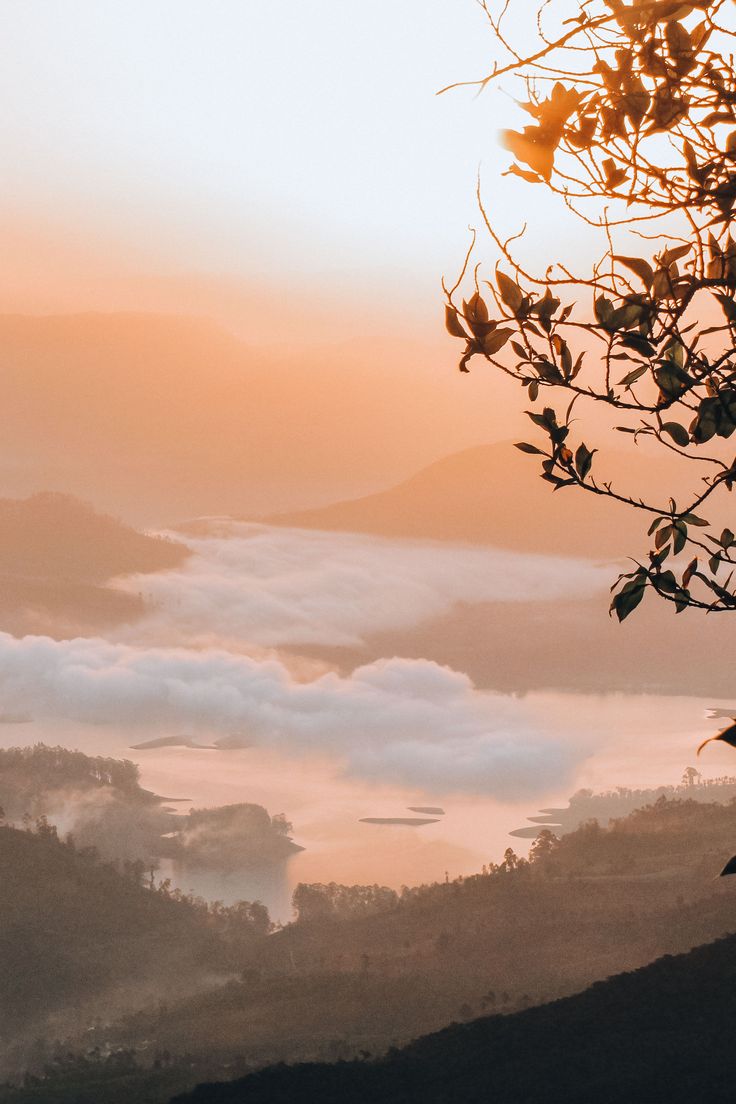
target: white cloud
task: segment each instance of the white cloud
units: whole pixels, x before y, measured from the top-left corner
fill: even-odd
[[[118,586],[151,597],[158,610],[126,636],[126,640],[183,641],[203,645],[219,642],[233,648],[238,642],[264,646],[297,646],[301,644],[359,645],[370,633],[408,627],[448,611],[454,604],[499,601],[528,601],[595,594],[608,586],[610,571],[585,561],[532,555],[475,546],[387,539],[360,535],[291,529],[225,521],[216,523],[212,537],[185,537],[195,554],[180,570],[120,580]]]
[[[32,710],[37,718],[64,718],[79,722],[111,723],[150,730],[190,729],[232,742],[233,731],[246,743],[256,743],[297,755],[313,752],[338,756],[348,772],[368,779],[406,783],[435,793],[476,792],[508,800],[529,797],[569,782],[583,749],[545,736],[530,719],[523,702],[499,695],[476,692],[468,677],[425,660],[385,659],[357,669],[346,679],[331,671],[308,683],[295,681],[282,663],[213,650],[144,648],[92,639],[57,641],[44,637],[15,638],[0,633],[0,698],[9,710]]]

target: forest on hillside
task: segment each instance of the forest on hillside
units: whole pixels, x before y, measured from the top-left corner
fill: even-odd
[[[25,1086],[6,1089],[0,1100],[99,1104],[125,1099],[125,1092],[160,1104],[197,1081],[229,1079],[278,1061],[316,1061],[383,1055],[451,1022],[469,1022],[479,1016],[513,1016],[570,996],[599,980],[626,970],[638,970],[660,956],[678,954],[733,931],[732,879],[717,879],[736,842],[736,805],[663,798],[604,827],[593,821],[558,839],[548,830],[532,845],[528,859],[510,849],[476,876],[406,888],[398,892],[380,886],[299,885],[294,896],[298,913],[293,923],[272,929],[263,910],[248,905],[230,910],[186,899],[139,868],[117,869],[80,855],[47,834],[6,829],[8,875],[29,892],[15,894],[14,922],[18,928],[28,920],[39,890],[22,846],[67,869],[90,863],[81,894],[61,891],[47,872],[42,881],[63,907],[54,924],[69,925],[80,962],[107,962],[105,971],[89,966],[89,999],[67,1023],[76,1025],[63,1036],[42,1029],[28,1037],[18,1066],[26,1069]],[[94,1011],[102,978],[141,977],[157,961],[158,978],[171,966],[177,983],[194,991],[177,994],[138,990],[133,1006],[112,1015]],[[172,924],[187,933],[172,960]],[[69,995],[63,988],[63,969],[44,960],[43,972],[61,969],[59,1007]],[[94,929],[79,919],[88,908],[98,916]],[[120,957],[121,916],[130,958]],[[100,910],[94,899],[95,885],[110,906]],[[225,971],[219,982],[201,969]],[[145,915],[150,939],[134,917]],[[107,954],[106,937],[119,949]],[[131,897],[123,907],[115,892]]]

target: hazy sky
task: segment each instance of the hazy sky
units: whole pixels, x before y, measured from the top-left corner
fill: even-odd
[[[493,43],[482,12],[474,0],[321,1],[268,4],[246,0],[65,0],[1,0],[0,81],[3,213],[49,242],[60,232],[68,248],[65,267],[120,265],[147,272],[206,272],[254,279],[338,283],[359,297],[380,279],[391,293],[407,275],[420,296],[434,297],[442,271],[453,271],[462,256],[469,222],[476,222],[474,179],[481,161],[492,186],[491,203],[499,217],[519,218],[519,181],[497,179],[510,160],[497,144],[497,130],[513,118],[512,85],[477,99],[467,90],[436,98],[435,91],[451,80],[482,76],[491,65]],[[541,189],[526,188],[526,202],[545,203]],[[38,245],[17,248],[27,258]]]

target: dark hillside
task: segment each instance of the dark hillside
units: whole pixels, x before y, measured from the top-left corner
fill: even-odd
[[[226,974],[233,968],[218,931],[217,920],[206,909],[163,890],[150,889],[143,863],[103,864],[92,849],[81,850],[59,840],[54,829],[41,820],[33,832],[0,826],[0,1035],[7,1043],[21,1031],[49,1023],[57,1012],[63,1015],[56,1027],[68,1031],[88,1022],[95,1008],[107,1014],[156,995],[163,1000],[195,989],[206,979],[211,982],[215,971]]]
[[[417,1042],[382,1061],[274,1067],[229,1084],[202,1085],[190,1095],[175,1097],[177,1104],[285,1104],[318,1100],[323,1104],[553,1104],[683,1104],[734,1102],[736,1091],[732,1060],[736,1013],[736,937],[732,936],[675,958],[667,957],[639,970],[608,979],[571,998],[508,1016],[491,1016],[466,1025],[455,1025]]]
[[[150,1007],[122,1021],[100,1038],[140,1054],[144,1042],[153,1038],[173,1056],[227,1063],[241,1055],[253,1068],[281,1059],[296,1061],[348,1058],[367,1050],[376,1055],[448,1024],[496,1011],[511,1013],[574,994],[602,977],[641,967],[664,954],[677,954],[736,930],[735,880],[716,876],[736,847],[736,806],[666,801],[604,829],[590,824],[560,840],[536,843],[531,863],[509,853],[500,865],[470,878],[408,889],[398,896],[378,887],[308,886],[297,892],[300,919],[258,946],[244,979],[172,1004],[164,1011]]]

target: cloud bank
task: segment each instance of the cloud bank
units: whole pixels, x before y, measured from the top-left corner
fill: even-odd
[[[349,534],[284,528],[227,521],[213,523],[211,536],[185,538],[195,554],[181,569],[120,580],[119,587],[146,595],[158,608],[130,639],[164,640],[174,638],[201,644],[243,642],[264,646],[298,646],[302,644],[360,645],[370,633],[409,627],[448,611],[456,604],[501,601],[528,601],[592,595],[608,587],[610,571],[589,562],[462,545],[387,539]]]
[[[0,636],[0,699],[7,710],[32,710],[37,718],[62,718],[94,724],[107,723],[167,732],[176,727],[203,733],[229,747],[255,743],[293,755],[314,753],[338,756],[348,773],[370,780],[400,783],[435,793],[478,793],[509,800],[531,797],[568,783],[585,749],[544,736],[525,714],[524,702],[476,691],[467,676],[425,660],[384,659],[356,669],[349,678],[330,672],[310,682],[296,682],[278,659],[261,660],[213,649],[144,648],[86,638],[58,642],[46,637],[15,638],[3,632]]]

